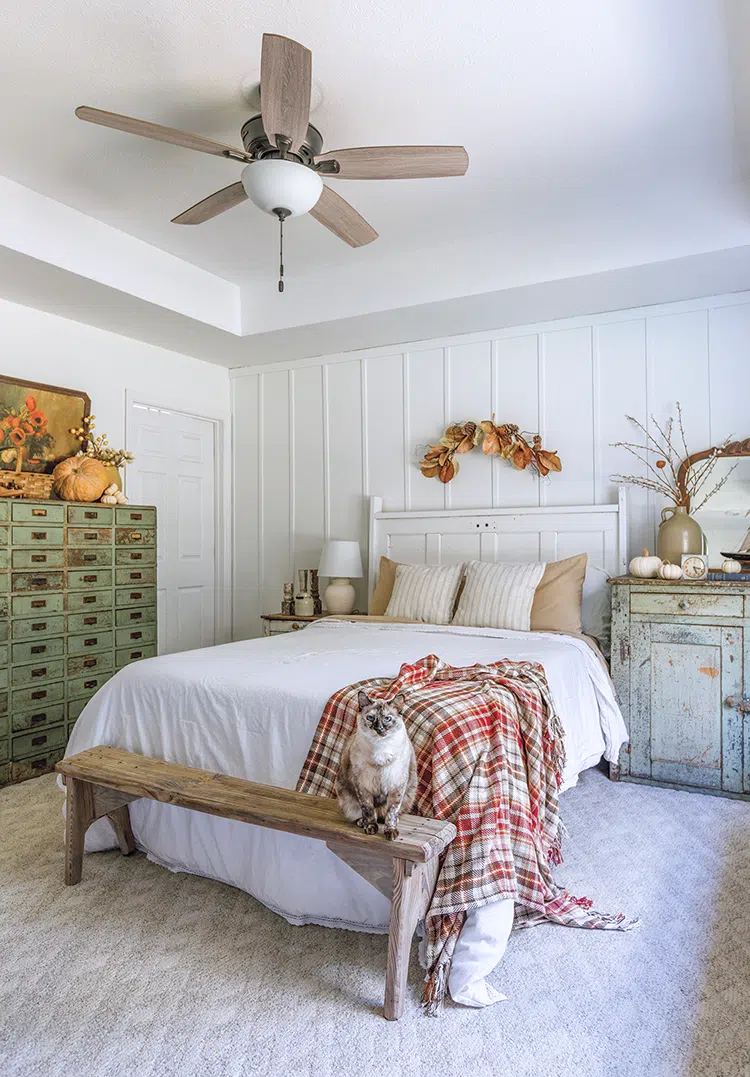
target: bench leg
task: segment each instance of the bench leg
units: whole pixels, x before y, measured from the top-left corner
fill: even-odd
[[[85,833],[95,818],[93,789],[89,783],[68,776],[66,782],[66,851],[64,880],[66,885],[75,885],[81,880]]]
[[[389,1020],[398,1020],[402,1015],[406,996],[407,980],[412,938],[418,922],[424,917],[433,893],[438,871],[438,858],[434,859],[427,864],[416,864],[393,858],[393,884],[386,975],[384,1015]]]
[[[115,832],[122,855],[127,856],[135,852],[136,846],[130,822],[129,810],[127,804],[125,804],[110,812],[107,816],[112,824]]]

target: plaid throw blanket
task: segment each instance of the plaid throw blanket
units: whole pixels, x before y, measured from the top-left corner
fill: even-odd
[[[416,753],[419,783],[415,809],[420,815],[453,821],[458,834],[446,851],[426,920],[427,964],[424,999],[429,1014],[437,1013],[444,994],[451,958],[467,911],[504,898],[515,899],[515,926],[524,927],[545,921],[579,927],[625,930],[634,924],[623,916],[596,912],[588,898],[575,898],[553,883],[550,864],[561,863],[558,793],[565,758],[563,730],[554,708],[542,666],[534,663],[505,661],[462,668],[452,668],[432,654],[411,665],[404,664],[395,680],[375,679],[347,686],[335,693],[326,705],[297,784],[298,791],[332,797],[342,747],[356,725],[358,691],[365,687],[369,694],[390,700],[401,691],[407,696],[403,714]]]

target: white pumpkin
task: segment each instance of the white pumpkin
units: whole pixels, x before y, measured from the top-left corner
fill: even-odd
[[[683,571],[681,567],[673,564],[667,560],[663,561],[658,570],[658,577],[666,581],[675,581],[680,580],[683,576]]]
[[[103,504],[113,505],[117,504],[117,500],[114,495],[105,493],[100,499]]]
[[[722,565],[722,572],[734,574],[742,572],[742,565],[739,561],[732,559],[725,559]]]
[[[643,548],[643,556],[634,557],[630,562],[629,567],[629,571],[632,576],[643,578],[656,578],[662,562],[658,556],[649,555],[648,549]]]

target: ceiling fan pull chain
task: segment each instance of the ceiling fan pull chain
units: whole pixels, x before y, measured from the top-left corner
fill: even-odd
[[[280,214],[279,216],[280,230],[280,241],[279,256],[280,260],[279,269],[279,274],[278,289],[281,294],[284,290],[284,283],[283,278],[284,274],[283,255],[283,234],[284,216]]]

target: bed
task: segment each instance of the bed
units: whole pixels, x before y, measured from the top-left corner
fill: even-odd
[[[433,652],[454,666],[507,659],[541,661],[566,732],[565,789],[575,783],[579,774],[602,758],[615,762],[627,734],[601,657],[581,638],[561,634],[330,619],[317,622],[300,633],[251,640],[146,660],[120,671],[85,707],[69,739],[68,756],[100,743],[278,786],[294,788],[326,700],[341,686],[366,678],[395,676],[400,665]],[[135,838],[151,859],[173,870],[200,874],[240,887],[294,924],[314,924],[376,932],[388,931],[388,900],[319,842],[292,835],[256,828],[150,801],[137,801],[130,810]],[[585,551],[602,576],[620,571],[624,554],[624,505],[433,513],[385,513],[376,497],[370,505],[370,587],[381,553],[419,564],[470,560],[550,560]],[[481,983],[503,951],[509,928],[506,916],[490,905],[479,922],[467,918],[466,942],[453,959],[468,986],[460,1000],[479,1005],[495,1000]],[[115,846],[110,824],[103,819],[88,831],[86,852]],[[476,948],[470,940],[478,931],[485,944]]]

